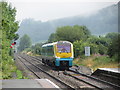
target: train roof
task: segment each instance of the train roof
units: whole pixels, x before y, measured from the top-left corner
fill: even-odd
[[[42,45],[42,47],[52,46],[58,43],[56,42],[52,43],[50,43]]]
[[[57,41],[59,42],[50,43],[42,45],[42,47],[52,46],[58,43],[63,42],[63,43],[66,42],[72,44],[71,42],[67,41]]]

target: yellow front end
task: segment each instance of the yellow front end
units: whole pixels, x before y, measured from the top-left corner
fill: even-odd
[[[56,53],[56,56],[62,58],[68,58],[72,57],[72,53]]]
[[[55,53],[56,57],[63,58],[69,58],[73,57],[73,48],[71,48],[71,52],[67,53],[68,52],[63,53],[59,53],[57,48],[55,44]]]
[[[69,68],[67,67],[72,67],[73,55],[73,45],[72,44],[67,42],[68,44],[66,45],[70,45],[70,48],[68,49],[64,46],[59,48],[59,50],[57,45],[59,44],[54,45],[54,54],[56,58],[55,62],[55,66],[64,67],[62,68],[66,67]],[[63,49],[64,51],[65,52],[62,51]]]

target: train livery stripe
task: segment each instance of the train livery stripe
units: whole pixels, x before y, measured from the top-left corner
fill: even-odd
[[[73,58],[57,58],[55,64],[56,66],[60,66],[60,61],[69,61],[69,66],[73,66],[72,65]]]
[[[62,60],[66,61],[73,60],[73,58],[58,58],[55,60],[59,60],[62,61]]]

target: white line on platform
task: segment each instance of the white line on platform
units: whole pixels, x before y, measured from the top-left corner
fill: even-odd
[[[60,88],[58,86],[48,79],[45,79],[52,84],[55,88]]]
[[[98,68],[102,70],[109,71],[119,73],[120,73],[119,69],[120,71],[120,68]]]

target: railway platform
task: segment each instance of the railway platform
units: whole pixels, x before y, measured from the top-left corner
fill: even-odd
[[[102,70],[109,72],[118,73],[120,74],[120,68],[100,68],[98,69]]]
[[[119,79],[120,73],[120,68],[101,68],[97,69],[93,74],[92,72],[92,76],[94,76],[101,79],[106,81],[109,82],[114,83],[112,84],[119,85],[120,87],[120,77]]]
[[[0,87],[3,89],[14,88],[12,89],[17,88],[57,88],[55,89],[59,88],[58,89],[60,88],[55,84],[49,80],[47,79],[11,79],[7,80],[0,80],[2,83]]]
[[[94,75],[99,73],[106,74],[114,76],[119,76],[120,74],[120,68],[101,68],[97,69],[94,73],[91,74]]]

